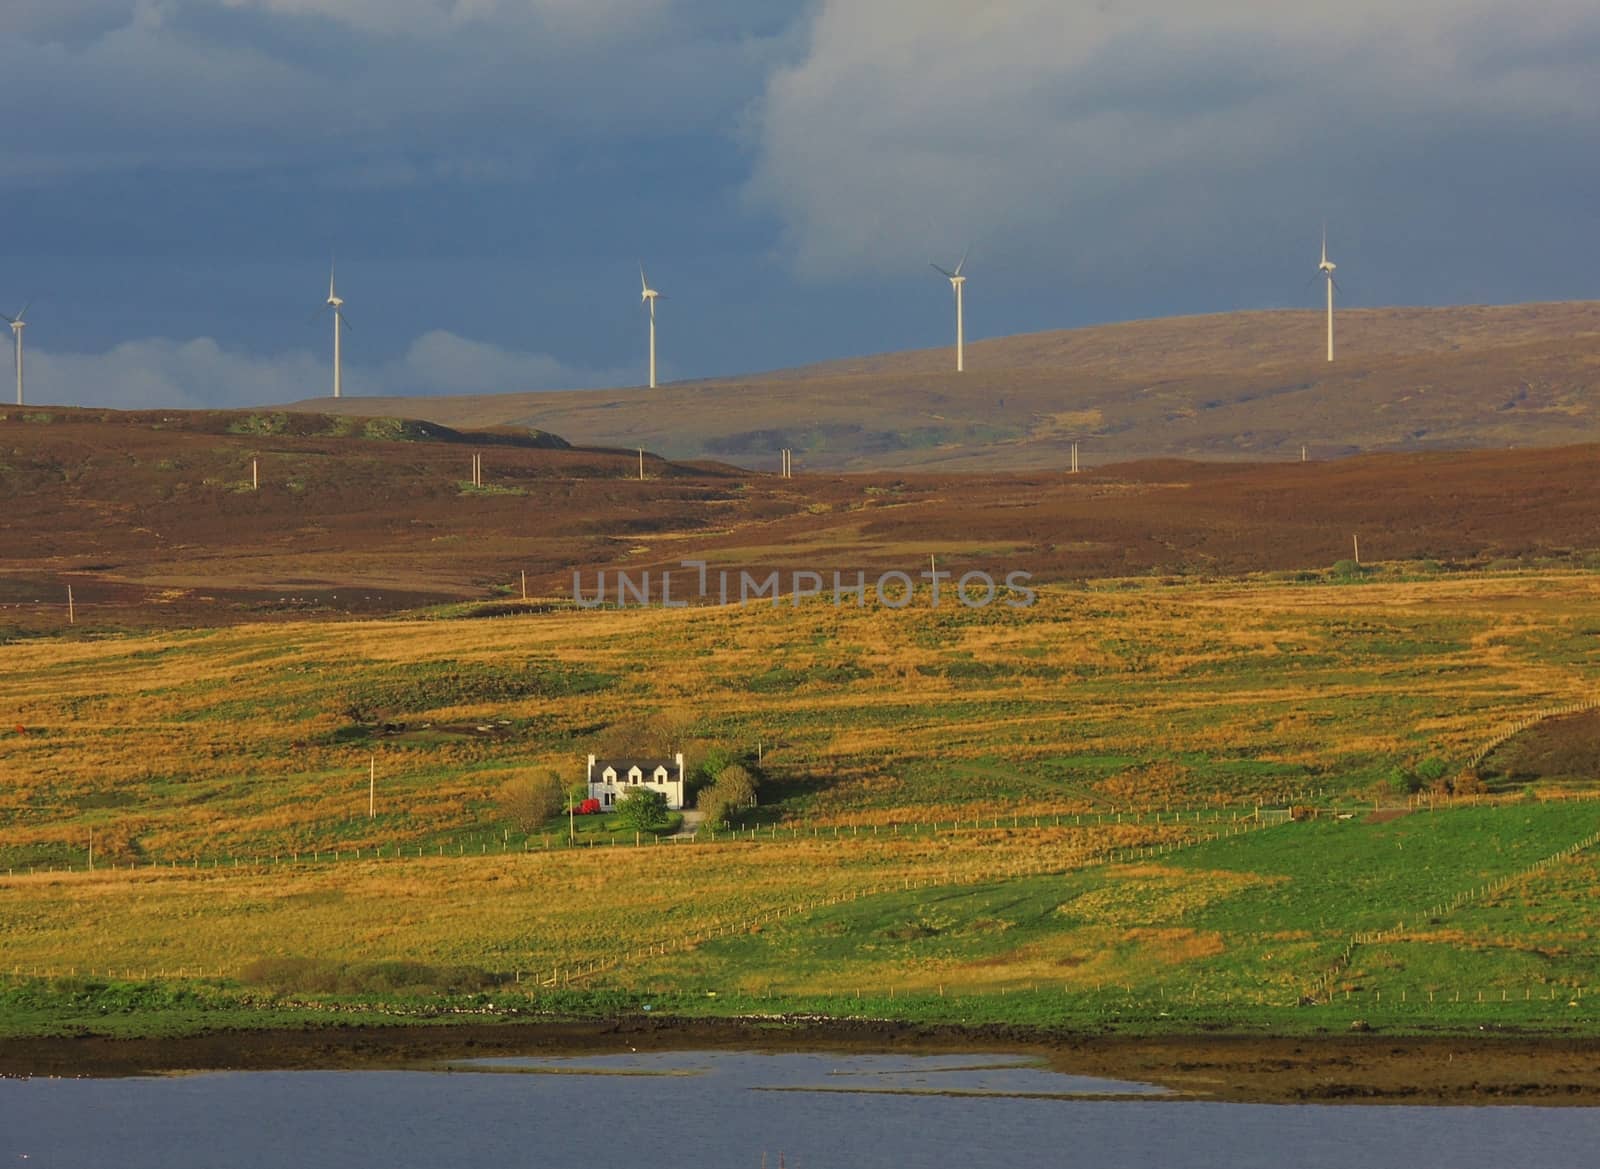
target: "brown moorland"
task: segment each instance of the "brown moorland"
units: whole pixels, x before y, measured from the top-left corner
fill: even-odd
[[[1150,459],[1071,475],[1049,472],[815,474],[787,480],[722,464],[667,462],[631,451],[570,448],[551,436],[517,431],[456,432],[394,420],[282,414],[142,413],[55,409],[0,414],[0,505],[4,514],[4,559],[0,563],[0,628],[60,628],[69,584],[87,627],[230,623],[288,615],[381,614],[439,601],[508,598],[526,576],[532,597],[570,597],[573,574],[625,568],[637,578],[695,557],[729,570],[920,571],[933,555],[945,570],[1030,571],[1041,582],[1143,574],[1202,575],[1321,570],[1351,555],[1358,535],[1364,559],[1485,563],[1546,558],[1582,562],[1600,543],[1593,487],[1599,448],[1387,454],[1309,463],[1210,463]],[[485,486],[469,483],[472,455],[483,458]],[[260,490],[251,488],[252,460],[259,466]]]
[[[1066,466],[1074,440],[1090,465],[1156,457],[1223,459],[1298,458],[1304,445],[1313,459],[1367,452],[1566,444],[1600,439],[1594,393],[1600,365],[1600,303],[1341,310],[1338,319],[1338,361],[1324,360],[1323,317],[1318,312],[1268,311],[1140,321],[977,341],[968,346],[967,372],[956,375],[948,348],[885,354],[745,377],[673,383],[659,388],[544,392],[437,398],[321,399],[291,407],[319,412],[396,413],[462,427],[533,425],[583,443],[651,449],[676,458],[717,458],[777,468],[779,449],[792,448],[801,469],[990,470]]]
[[[1600,706],[1542,720],[1507,739],[1478,764],[1478,775],[1492,784],[1500,787],[1552,779],[1593,783],[1600,779]]]

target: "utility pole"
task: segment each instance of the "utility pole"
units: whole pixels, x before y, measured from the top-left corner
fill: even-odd
[[[1358,534],[1352,534],[1355,563],[1359,566],[1361,562],[1359,547],[1359,538]]]
[[[1079,445],[1077,441],[1074,441],[1071,446],[1071,452],[1070,473],[1074,474],[1078,474],[1080,469],[1079,460]]]
[[[75,606],[72,585],[67,585],[67,596],[69,612],[69,624],[75,624]]]
[[[644,462],[642,448],[638,449],[638,477],[641,482],[645,480]]]
[[[523,602],[527,600],[526,574],[526,570],[521,570],[521,594]]]
[[[375,818],[375,755],[369,756],[369,819]]]
[[[259,490],[258,459],[252,458],[252,490]]]

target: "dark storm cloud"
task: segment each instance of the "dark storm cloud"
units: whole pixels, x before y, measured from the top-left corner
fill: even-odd
[[[777,366],[853,352],[944,342],[945,289],[925,267],[973,246],[968,325],[980,336],[1123,317],[1289,303],[1302,294],[1325,217],[1353,299],[1366,303],[1534,299],[1592,294],[1578,241],[1594,234],[1600,189],[1600,11],[1590,1],[1356,0],[1289,5],[1251,0],[1007,0],[353,0],[11,0],[0,39],[0,189],[12,244],[0,273],[0,302],[42,293],[32,342],[62,398],[248,400],[321,380],[322,327],[305,325],[332,250],[348,261],[353,300],[352,383],[390,391],[516,389],[637,380],[641,340],[631,266],[647,254],[669,293],[662,359],[681,376]]]

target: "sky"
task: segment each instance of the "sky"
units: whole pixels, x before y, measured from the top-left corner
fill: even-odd
[[[1155,316],[1319,304],[1314,275],[1324,220],[1347,305],[1494,303],[1600,297],[1600,5],[1586,0],[1003,0],[4,0],[0,12],[0,312],[28,308],[28,400],[131,408],[259,405],[326,394],[331,384],[327,281],[334,260],[347,318],[344,383],[347,394],[481,393],[641,384],[647,371],[638,264],[664,296],[658,305],[662,380],[732,375],[854,355],[952,343],[952,289],[929,265],[966,259],[968,339]]]

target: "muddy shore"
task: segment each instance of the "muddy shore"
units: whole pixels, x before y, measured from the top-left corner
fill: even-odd
[[[1495,1035],[1476,1037],[1387,1036],[1380,1033],[1286,1037],[1246,1035],[1150,1036],[1091,1035],[1013,1027],[931,1027],[872,1021],[754,1021],[630,1017],[612,1020],[506,1023],[427,1028],[363,1027],[217,1032],[180,1038],[134,1039],[97,1036],[0,1040],[0,1075],[96,1077],[220,1070],[365,1069],[435,1066],[455,1060],[496,1056],[604,1054],[628,1050],[743,1049],[769,1051],[826,1050],[919,1053],[968,1051],[1015,1052],[1039,1056],[1063,1072],[1163,1085],[1190,1098],[1270,1103],[1600,1104],[1600,1043],[1598,1039]]]

